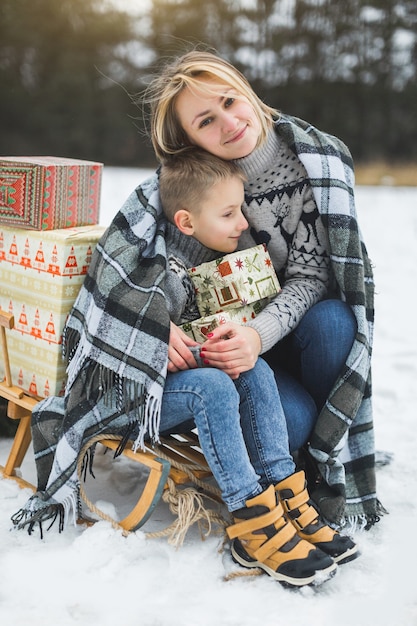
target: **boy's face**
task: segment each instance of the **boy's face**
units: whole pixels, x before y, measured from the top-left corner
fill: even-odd
[[[190,215],[191,222],[193,230],[192,235],[206,247],[226,254],[236,250],[241,233],[248,228],[248,223],[241,210],[244,199],[244,190],[243,183],[238,177],[232,177],[228,179],[220,181],[211,187],[202,200],[200,207]]]

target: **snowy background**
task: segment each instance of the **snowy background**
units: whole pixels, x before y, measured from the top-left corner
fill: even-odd
[[[417,365],[417,335],[415,323],[417,265],[415,258],[417,243],[417,188],[359,187],[357,193],[359,219],[374,267],[377,290],[376,304],[377,310],[373,368],[374,406],[377,450],[393,454],[393,461],[377,470],[378,496],[389,512],[373,529],[354,536],[362,551],[359,559],[340,567],[336,577],[319,588],[288,591],[265,576],[240,578],[225,582],[223,577],[233,569],[228,554],[221,551],[220,536],[212,535],[203,542],[197,530],[190,531],[183,546],[177,550],[164,539],[147,539],[144,533],[167,526],[173,520],[165,504],[160,503],[143,529],[125,538],[107,522],[101,521],[88,528],[69,525],[61,535],[54,526],[40,541],[39,536],[11,530],[10,516],[24,504],[31,492],[19,488],[14,481],[0,479],[0,626],[113,626],[120,623],[126,626],[281,626],[288,623],[306,626],[417,626],[417,585],[414,572],[417,561],[416,522],[417,477],[414,463],[417,447],[416,409]],[[102,509],[117,515],[120,501],[127,502],[139,479],[137,463],[134,467],[122,458],[115,462],[107,455],[97,459],[97,482],[87,484]],[[107,225],[126,197],[149,172],[106,167],[104,173],[100,222]],[[23,477],[32,482],[36,481],[31,448],[22,466]],[[10,439],[0,440],[0,463],[4,465],[10,446]]]

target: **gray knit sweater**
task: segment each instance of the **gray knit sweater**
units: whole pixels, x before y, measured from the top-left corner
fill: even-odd
[[[305,168],[288,146],[278,138],[275,132],[271,131],[265,144],[248,156],[237,161],[248,178],[243,211],[251,227],[241,235],[238,248],[243,249],[261,243],[266,244],[283,289],[261,313],[248,324],[259,332],[262,344],[262,353],[266,352],[296,327],[307,310],[326,295],[329,278],[328,238],[319,214]]]

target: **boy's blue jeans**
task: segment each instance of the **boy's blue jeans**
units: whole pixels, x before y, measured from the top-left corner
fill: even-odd
[[[305,444],[313,427],[318,414],[343,366],[352,345],[357,325],[351,309],[342,301],[328,300],[319,303],[309,310],[295,330],[287,338],[258,360],[253,369],[240,375],[236,382],[223,372],[213,368],[194,369],[168,375],[163,396],[161,419],[161,431],[176,431],[181,425],[197,426],[201,447],[222,493],[222,497],[230,511],[243,507],[246,501],[259,493],[268,485],[278,482],[296,470],[290,453]]]

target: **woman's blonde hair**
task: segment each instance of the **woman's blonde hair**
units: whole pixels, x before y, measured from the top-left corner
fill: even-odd
[[[187,148],[190,144],[187,136],[181,126],[175,107],[177,97],[185,87],[202,89],[202,79],[208,79],[231,87],[248,100],[252,106],[260,122],[261,130],[258,145],[262,143],[272,125],[273,117],[279,115],[277,111],[264,103],[255,93],[247,80],[240,71],[227,61],[208,51],[193,50],[179,57],[174,61],[166,65],[159,74],[149,85],[144,95],[144,103],[150,105],[151,111],[151,139],[157,159],[162,160],[167,156],[177,154]],[[204,85],[209,94],[210,86]],[[217,90],[214,95],[219,95]]]

